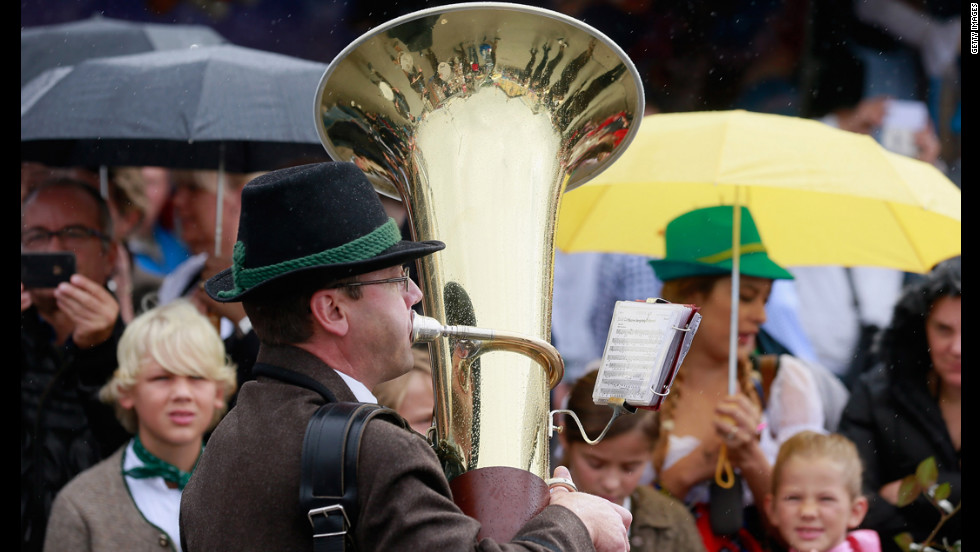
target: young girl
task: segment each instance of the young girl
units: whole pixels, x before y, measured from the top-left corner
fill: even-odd
[[[871,530],[848,531],[859,527],[868,509],[868,499],[862,495],[861,482],[862,465],[855,444],[841,434],[822,434],[805,430],[793,436],[781,445],[772,473],[771,493],[766,497],[766,507],[772,524],[792,552],[881,552],[879,534]]]
[[[648,552],[668,550],[675,552],[705,552],[693,518],[683,504],[658,492],[648,485],[639,485],[640,481],[651,460],[651,453],[659,436],[659,425],[656,411],[642,410],[616,418],[601,441],[594,445],[587,443],[575,421],[566,413],[563,432],[559,433],[563,454],[562,465],[567,466],[579,490],[603,497],[630,510],[633,520],[629,530],[632,552]],[[568,397],[567,409],[575,413],[590,440],[597,439],[611,418],[614,410],[606,406],[595,404],[592,399],[592,392],[596,382],[597,370],[592,370],[576,381]]]
[[[107,551],[158,548],[181,550],[178,521],[182,489],[189,479],[203,448],[203,436],[218,423],[226,408],[226,398],[236,389],[235,370],[226,359],[224,345],[210,321],[184,299],[150,309],[136,317],[123,333],[117,349],[118,368],[100,393],[101,401],[114,405],[119,422],[135,436],[107,459],[81,473],[64,487],[54,501],[44,543],[44,550]]]

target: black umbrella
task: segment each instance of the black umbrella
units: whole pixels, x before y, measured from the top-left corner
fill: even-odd
[[[98,14],[88,19],[66,23],[24,28],[21,32],[21,86],[48,69],[74,65],[87,59],[184,48],[194,45],[202,46],[228,43],[226,39],[210,27],[203,25],[185,25],[135,22],[104,17]]]

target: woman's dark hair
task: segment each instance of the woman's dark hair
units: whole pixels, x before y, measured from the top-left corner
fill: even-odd
[[[934,304],[943,297],[961,297],[961,257],[957,256],[937,264],[929,273],[907,285],[895,305],[891,322],[878,336],[874,346],[876,354],[886,369],[893,373],[892,381],[903,381],[918,385],[924,384],[924,379],[933,366],[926,335],[925,322]]]

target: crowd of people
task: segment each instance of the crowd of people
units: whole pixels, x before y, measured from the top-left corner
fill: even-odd
[[[24,549],[56,549],[84,542],[92,549],[156,539],[179,550],[207,550],[240,533],[250,543],[307,543],[308,531],[289,512],[303,431],[317,393],[276,379],[278,368],[320,381],[331,399],[385,404],[400,414],[412,432],[368,431],[364,464],[387,475],[357,483],[381,504],[403,493],[426,498],[418,516],[393,525],[385,514],[356,529],[352,538],[367,550],[401,541],[450,543],[472,541],[475,521],[456,511],[431,447],[434,406],[429,350],[405,337],[421,292],[402,265],[444,247],[440,242],[408,242],[390,212],[353,164],[310,164],[241,178],[232,192],[227,256],[216,257],[214,219],[179,207],[170,231],[178,242],[184,220],[203,235],[179,267],[156,280],[162,284],[138,302],[121,292],[119,267],[136,268],[124,234],[117,232],[119,194],[102,197],[90,178],[56,168],[22,193],[22,248],[25,252],[72,251],[78,271],[55,288],[22,289],[22,532]],[[898,550],[893,537],[905,531],[921,542],[942,517],[926,497],[899,506],[898,485],[928,456],[936,460],[941,481],[952,484],[951,503],[960,498],[960,258],[952,258],[903,285],[890,316],[874,342],[872,368],[847,381],[816,362],[801,360],[790,349],[766,350],[761,337],[774,284],[795,276],[751,246],[740,255],[737,390],[728,389],[730,313],[732,308],[731,206],[689,211],[667,225],[665,258],[642,261],[666,301],[699,304],[704,321],[660,412],[642,411],[617,420],[598,444],[587,442],[603,431],[611,411],[592,402],[598,356],[552,405],[575,413],[583,426],[566,417],[556,447],[556,478],[576,481],[577,494],[556,485],[549,508],[515,539],[553,539],[564,549],[679,548],[698,550],[799,550],[800,539],[867,550],[870,534],[880,550]],[[366,228],[297,227],[305,219],[292,204],[276,223],[269,193],[306,205],[318,204],[317,194],[334,194],[360,213]],[[852,475],[851,446],[863,473],[863,489],[813,470],[790,469],[797,456]],[[840,485],[836,532],[820,504],[807,508],[806,493],[832,482]],[[227,487],[257,498],[254,513],[272,524],[251,535],[241,502],[228,510]],[[161,299],[163,284],[194,258],[200,259],[172,297]],[[749,210],[741,207],[742,245],[763,243]],[[374,297],[374,283],[395,285],[402,298],[392,305]],[[303,251],[281,251],[284,238],[270,227],[313,242]],[[208,187],[180,181],[172,179],[173,196],[209,193]],[[962,522],[956,517],[943,523],[938,539],[959,540]],[[435,519],[457,528],[435,539],[424,527]],[[837,438],[829,449],[797,443],[808,436]],[[317,256],[356,243],[346,257]],[[566,535],[569,512],[585,524]],[[359,200],[349,188],[323,186],[340,182],[363,188]],[[407,489],[396,483],[396,475],[416,481]],[[769,369],[759,362],[764,355],[778,359]],[[391,466],[395,457],[404,459],[405,473]],[[251,350],[239,346],[246,336],[255,342]],[[781,499],[785,487],[804,489]],[[727,486],[719,475],[723,465],[730,475]],[[242,518],[242,526],[228,526],[231,517]],[[116,172],[138,180],[139,171]],[[564,495],[602,499],[579,502]],[[269,511],[282,512],[273,525]],[[261,461],[263,450],[277,457]],[[117,526],[125,518],[132,531]]]
[[[321,404],[336,401],[381,404],[396,412],[404,425],[373,418],[360,435],[356,471],[357,511],[344,512],[343,541],[355,549],[497,550],[763,552],[898,552],[897,535],[939,546],[961,540],[961,514],[947,518],[925,494],[906,504],[898,491],[903,480],[931,457],[954,505],[961,500],[961,258],[943,261],[923,275],[865,267],[782,267],[768,257],[750,211],[742,207],[740,232],[742,248],[737,289],[732,274],[732,206],[697,209],[675,218],[665,230],[666,256],[656,259],[635,255],[556,255],[553,342],[565,357],[566,375],[551,394],[552,408],[563,410],[544,507],[507,538],[479,538],[480,522],[462,512],[434,448],[435,398],[429,349],[411,341],[412,318],[423,298],[414,261],[455,244],[409,239],[402,207],[378,195],[354,163],[306,163],[262,173],[234,174],[149,167],[114,167],[103,177],[93,170],[21,163],[22,253],[72,252],[75,272],[54,287],[21,287],[21,550],[129,550],[150,545],[186,552],[232,549],[299,550],[322,545],[310,529],[315,517],[298,509],[306,425]],[[592,398],[614,303],[653,297],[700,306],[703,318],[694,342],[659,412],[642,409],[616,418]],[[868,77],[843,83],[829,62],[844,59],[840,51],[819,51],[818,79],[805,114],[842,129],[877,135],[894,94],[875,74],[887,59],[869,59],[858,49],[845,57]],[[942,9],[917,26],[903,8],[882,0],[876,14],[862,8],[848,19],[866,30],[883,20],[902,27],[913,39],[892,37],[894,59],[910,52],[921,57],[927,79],[912,97],[928,96],[952,71]],[[651,62],[639,65],[646,77],[688,85],[689,95],[652,90],[650,113],[706,106],[709,83],[694,80],[697,71]],[[641,17],[624,19],[620,3],[559,2],[563,11],[592,22],[608,18],[633,54],[658,44],[630,37],[629,28],[655,17],[651,3],[639,2]],[[916,136],[917,157],[950,171],[947,119],[925,126]],[[729,388],[730,334],[737,331],[735,390]],[[735,56],[726,74],[751,76],[743,57]],[[942,105],[930,102],[931,115],[949,115]],[[678,37],[658,47],[682,46]]]

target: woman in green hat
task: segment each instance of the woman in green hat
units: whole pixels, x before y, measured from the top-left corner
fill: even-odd
[[[756,337],[766,319],[765,307],[774,279],[792,279],[792,274],[770,260],[751,215],[747,208],[741,207],[737,333],[737,390],[729,393],[729,367],[732,302],[733,206],[719,206],[690,211],[669,222],[666,231],[666,257],[650,263],[664,284],[660,295],[667,301],[700,305],[703,318],[696,336],[661,410],[661,438],[652,456],[659,488],[685,502],[693,511],[708,552],[723,550],[758,551],[773,543],[761,505],[769,488],[771,467],[780,443],[803,429],[823,432],[823,409],[815,383],[808,369],[798,359],[784,355],[766,396],[754,375],[750,358],[756,347]]]

